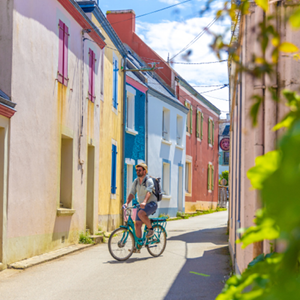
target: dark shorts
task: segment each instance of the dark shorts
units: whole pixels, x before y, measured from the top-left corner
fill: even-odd
[[[136,221],[141,221],[139,217],[138,216],[138,212],[141,210],[146,212],[147,216],[148,216],[155,213],[157,209],[157,203],[156,203],[152,201],[152,202],[147,203],[144,209],[138,209],[136,216]]]

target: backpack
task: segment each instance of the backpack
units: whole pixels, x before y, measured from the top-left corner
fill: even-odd
[[[157,178],[150,176],[148,177],[152,178],[154,185],[154,191],[153,193],[156,197],[158,202],[162,200],[163,192],[162,194],[161,181],[160,183],[161,179],[162,178]]]
[[[154,191],[152,192],[155,196],[156,197],[158,202],[162,200],[163,192],[162,194],[161,181],[160,183],[161,179],[162,178],[158,178],[150,176],[148,177],[153,180],[154,186]],[[146,183],[144,181],[143,185],[146,187]],[[136,185],[138,182],[139,181],[136,181]]]

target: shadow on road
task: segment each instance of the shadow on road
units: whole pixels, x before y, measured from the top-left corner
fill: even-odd
[[[214,300],[221,291],[224,285],[224,277],[230,274],[228,246],[220,246],[226,244],[227,244],[226,228],[222,227],[223,228],[206,229],[184,234],[169,238],[169,240],[179,240],[188,243],[212,243],[220,247],[216,249],[202,251],[199,246],[199,257],[187,258],[185,263],[170,288],[164,299],[166,300],[189,299]],[[193,253],[195,257],[195,248]]]
[[[150,259],[154,259],[154,257],[150,256],[151,257],[137,258],[129,258],[129,259],[125,261],[121,261],[113,260],[105,262],[106,265],[106,263],[111,264],[117,264],[132,263],[143,261]]]
[[[187,233],[175,236],[168,238],[168,240],[172,240],[181,241],[188,243],[212,243],[216,245],[222,245],[227,243],[228,241],[228,237],[226,234],[226,229],[225,227],[222,227],[218,228],[204,229],[202,230],[194,231]]]

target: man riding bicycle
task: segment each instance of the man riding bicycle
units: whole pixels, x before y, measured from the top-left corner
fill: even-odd
[[[123,207],[126,208],[130,202],[131,202],[137,192],[138,200],[140,204],[140,208],[138,210],[135,224],[136,234],[138,238],[142,238],[142,228],[143,222],[147,226],[148,232],[145,238],[151,238],[154,234],[150,219],[148,217],[149,215],[154,214],[157,209],[157,197],[153,194],[154,188],[154,184],[152,179],[147,175],[148,171],[147,166],[144,162],[140,164],[136,165],[136,171],[138,178],[135,179],[132,185],[131,190],[126,202]],[[139,252],[138,248],[135,252]]]

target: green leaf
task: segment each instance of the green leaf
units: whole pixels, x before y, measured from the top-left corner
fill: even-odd
[[[288,53],[297,52],[299,51],[298,47],[292,43],[288,42],[285,42],[281,43],[279,47],[279,51]]]
[[[250,112],[250,116],[252,117],[252,121],[254,127],[255,126],[257,125],[257,117],[260,106],[262,102],[262,97],[258,96],[259,95],[255,95],[251,98],[254,99],[256,99],[256,101],[252,106]]]
[[[290,128],[292,124],[295,120],[295,116],[287,115],[283,120],[274,126],[272,130],[275,131],[276,131],[284,127],[286,128]]]
[[[292,14],[289,19],[289,22],[292,27],[296,29],[300,28],[300,8],[299,8],[295,10]]]
[[[263,186],[263,182],[273,173],[277,170],[281,157],[281,155],[279,151],[271,151],[262,156],[257,157],[255,160],[255,166],[248,170],[247,175],[247,176],[251,182],[253,188],[261,190]]]
[[[267,12],[269,7],[268,2],[268,0],[255,0],[256,4],[262,8],[265,12]]]

